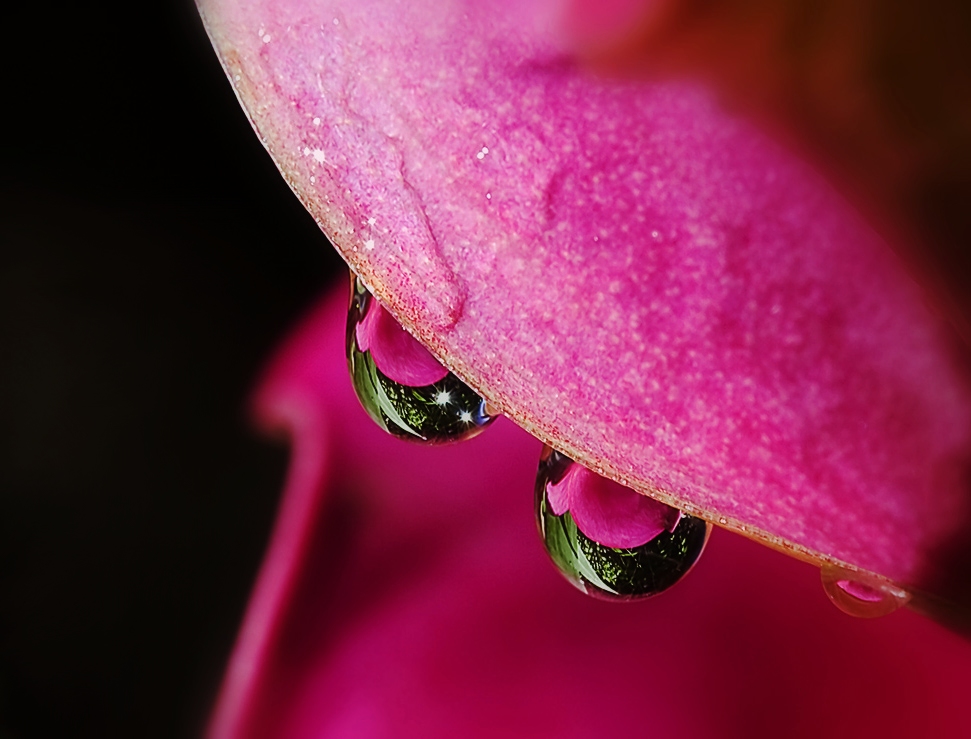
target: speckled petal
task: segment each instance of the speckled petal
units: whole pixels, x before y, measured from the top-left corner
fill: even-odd
[[[204,19],[238,95],[281,171],[346,259],[395,316],[456,374],[530,432],[579,461],[656,498],[814,562],[831,561],[877,573],[909,587],[933,587],[951,543],[965,540],[971,402],[968,375],[946,327],[926,308],[924,296],[883,240],[815,171],[752,125],[725,113],[704,87],[686,82],[607,81],[577,67],[543,15],[529,4],[439,0],[295,0],[243,3],[202,0]]]

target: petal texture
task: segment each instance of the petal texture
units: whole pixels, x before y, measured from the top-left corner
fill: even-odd
[[[388,307],[441,361],[530,432],[587,465],[665,501],[807,559],[840,562],[878,573],[913,589],[936,581],[945,544],[965,536],[971,404],[967,373],[950,336],[884,241],[814,171],[751,125],[723,113],[707,90],[687,83],[605,81],[578,68],[534,8],[467,1],[295,0],[247,3],[204,0],[204,16],[238,94],[284,175],[353,267]]]

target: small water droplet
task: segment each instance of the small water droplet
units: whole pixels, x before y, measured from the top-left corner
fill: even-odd
[[[480,433],[494,418],[484,399],[440,364],[416,339],[406,332],[374,298],[356,276],[352,275],[352,291],[346,331],[346,351],[353,385],[359,399],[367,412],[383,429],[398,437],[428,443],[441,443],[468,439]]]
[[[562,574],[581,591],[604,600],[629,601],[654,596],[672,587],[686,575],[701,555],[711,529],[707,522],[650,499],[636,500],[644,497],[630,489],[594,476],[571,459],[547,446],[543,452],[535,485],[535,503],[538,526],[547,552]],[[560,495],[573,467],[585,474],[569,483],[571,499],[577,507],[577,496],[582,497],[588,486],[602,488],[592,496],[602,495],[609,487],[611,497],[627,492],[636,499],[624,499],[619,506],[609,505],[608,509],[650,508],[647,519],[654,515],[659,524],[652,532],[650,522],[640,528],[650,539],[639,544],[632,538],[630,546],[614,547],[597,542],[580,529],[572,512],[568,509],[557,515],[550,494]],[[621,532],[612,534],[620,539],[636,536],[638,528],[620,523]],[[593,533],[606,541],[607,536]]]
[[[854,571],[836,565],[826,564],[821,569],[821,578],[824,590],[831,601],[842,611],[852,616],[863,618],[874,618],[889,614],[906,604],[910,599],[909,593],[891,582],[868,574]]]
[[[486,401],[485,408],[485,412],[487,416],[494,417],[498,417],[501,413],[500,409],[496,406],[488,401]]]

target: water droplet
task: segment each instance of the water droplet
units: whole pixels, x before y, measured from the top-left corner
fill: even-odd
[[[824,590],[831,601],[842,611],[852,616],[863,618],[872,618],[886,615],[900,608],[910,600],[910,594],[891,582],[868,574],[854,571],[836,565],[826,564],[821,569],[821,577]]]
[[[602,599],[626,601],[647,598],[667,590],[683,578],[698,559],[705,546],[711,527],[706,521],[686,514],[594,474],[561,453],[545,446],[540,464],[535,487],[535,502],[538,525],[548,554],[564,576],[583,592]],[[611,526],[610,515],[618,517]]]
[[[442,365],[413,337],[405,331],[373,297],[356,276],[352,276],[352,292],[346,332],[346,350],[353,386],[366,411],[384,429],[395,436],[421,442],[437,443],[465,440],[480,433],[493,419],[486,407],[486,401]]]
[[[485,412],[488,416],[493,417],[497,417],[501,414],[501,410],[496,406],[490,402],[486,401]]]

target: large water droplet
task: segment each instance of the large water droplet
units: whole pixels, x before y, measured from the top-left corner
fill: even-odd
[[[353,386],[365,410],[383,428],[395,436],[427,443],[440,443],[468,439],[482,431],[495,418],[487,412],[485,400],[439,363],[422,345],[403,329],[373,297],[356,276],[352,276],[352,292],[346,332],[346,350]]]
[[[558,568],[570,582],[587,594],[609,600],[634,600],[654,596],[670,588],[685,576],[703,551],[711,526],[704,520],[684,514],[677,510],[596,475],[562,454],[546,447],[543,452],[536,481],[535,502],[538,525],[547,551]],[[603,518],[604,513],[622,516],[613,527]],[[589,530],[582,531],[577,520]]]
[[[886,615],[900,608],[910,600],[910,594],[906,591],[890,582],[864,573],[857,572],[828,563],[821,568],[821,577],[824,590],[829,598],[841,611],[855,617],[872,618]]]

